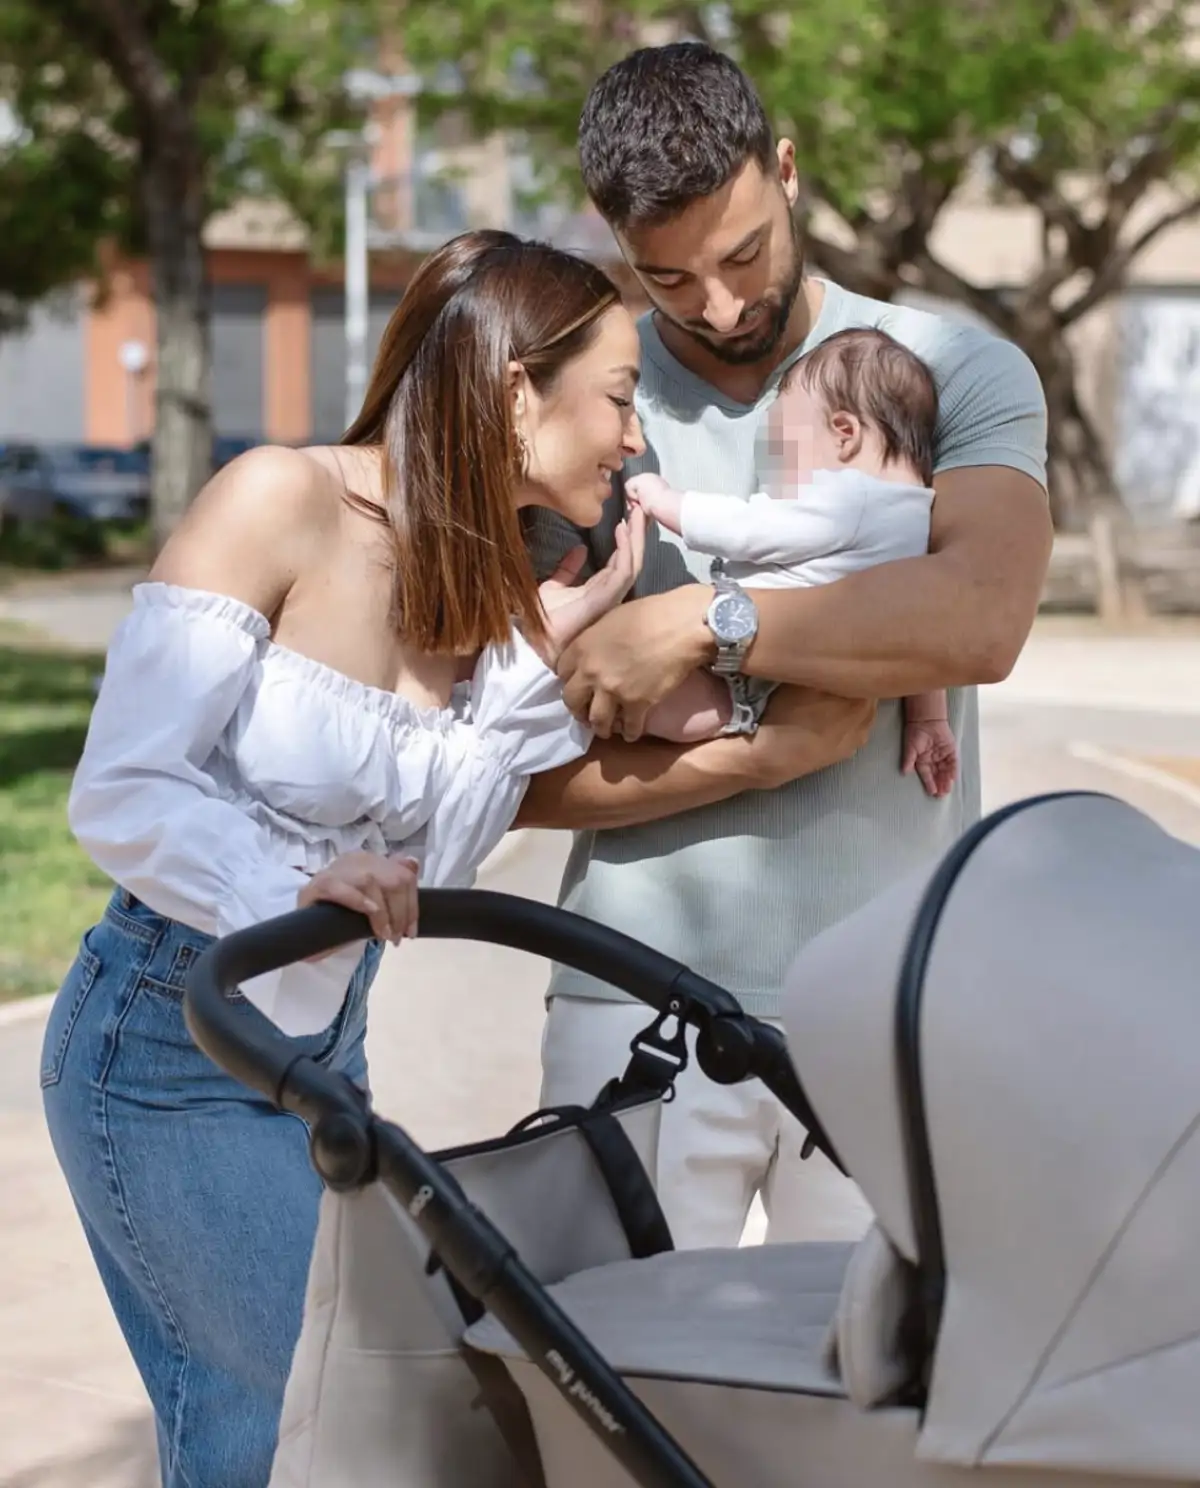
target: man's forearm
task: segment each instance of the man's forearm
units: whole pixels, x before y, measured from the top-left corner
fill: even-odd
[[[1020,587],[990,579],[982,581],[947,556],[896,560],[813,589],[754,591],[760,618],[758,635],[743,666],[750,676],[805,685],[846,697],[897,698],[944,688],[996,683],[1008,676],[1037,616],[1041,580]]]
[[[746,790],[753,782],[741,763],[748,745],[743,739],[728,738],[686,747],[648,739],[631,744],[616,740],[596,740],[587,756],[569,765],[533,776],[513,826],[577,830],[621,828],[661,819],[691,808],[713,804]]]
[[[998,682],[1010,673],[1036,617],[1053,538],[1044,490],[1028,477],[1002,466],[954,470],[935,478],[936,499],[929,555],[883,563],[823,586],[802,590],[755,591],[760,613],[760,630],[744,664],[747,673],[772,680],[799,683],[847,697],[894,698],[955,686]]]
[[[896,561],[843,578],[835,583],[806,589],[754,590],[759,613],[759,633],[744,662],[745,673],[772,681],[804,685],[848,697],[896,698],[943,688],[999,681],[1007,669],[995,640],[1001,629],[995,607],[1005,601],[984,585],[973,585],[951,565],[940,565],[936,557]]]

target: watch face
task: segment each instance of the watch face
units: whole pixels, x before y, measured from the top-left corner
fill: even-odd
[[[718,595],[712,606],[710,614],[710,629],[720,645],[734,645],[753,638],[757,630],[757,609],[752,599],[743,591],[739,590],[732,593]]]

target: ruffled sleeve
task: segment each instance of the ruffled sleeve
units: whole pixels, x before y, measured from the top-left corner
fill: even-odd
[[[587,752],[593,738],[590,730],[571,715],[565,703],[560,681],[524,637],[515,631],[508,646],[487,648],[479,659],[471,687],[471,710],[475,726],[512,773],[523,777],[569,763]]]
[[[135,587],[133,610],[115,634],[69,799],[68,814],[73,834],[100,869],[156,912],[218,937],[295,909],[306,874],[277,860],[265,831],[236,806],[221,799],[206,767],[251,681],[270,628],[264,615],[227,596],[152,582]],[[321,962],[306,963],[249,980],[242,993],[289,1034],[313,1033],[326,1026],[340,1006],[361,949],[347,946]]]
[[[531,776],[572,762],[588,752],[593,733],[571,715],[564,702],[560,682],[524,638],[515,632],[509,646],[488,648],[478,661],[471,689],[471,712],[475,741],[461,767],[454,774],[427,827],[422,882],[427,885],[467,885],[473,880],[476,869],[506,834],[517,812]]]

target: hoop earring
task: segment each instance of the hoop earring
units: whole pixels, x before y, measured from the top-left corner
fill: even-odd
[[[519,430],[515,434],[517,467],[521,479],[527,479],[529,474],[530,458],[530,452],[527,440],[523,432]]]

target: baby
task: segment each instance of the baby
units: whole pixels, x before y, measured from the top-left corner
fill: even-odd
[[[676,490],[656,474],[640,474],[626,481],[626,497],[695,550],[715,556],[714,568],[747,588],[806,586],[827,583],[873,564],[926,554],[929,542],[934,435],[939,402],[933,376],[922,361],[886,333],[869,328],[835,333],[791,368],[767,417],[762,459],[767,487],[744,501],[733,496]],[[725,733],[754,732],[775,684],[739,675],[729,680],[699,670],[650,712],[646,730],[656,737],[687,743]],[[929,796],[948,795],[957,775],[957,746],[949,724],[945,691],[905,698],[902,771],[916,773]]]

